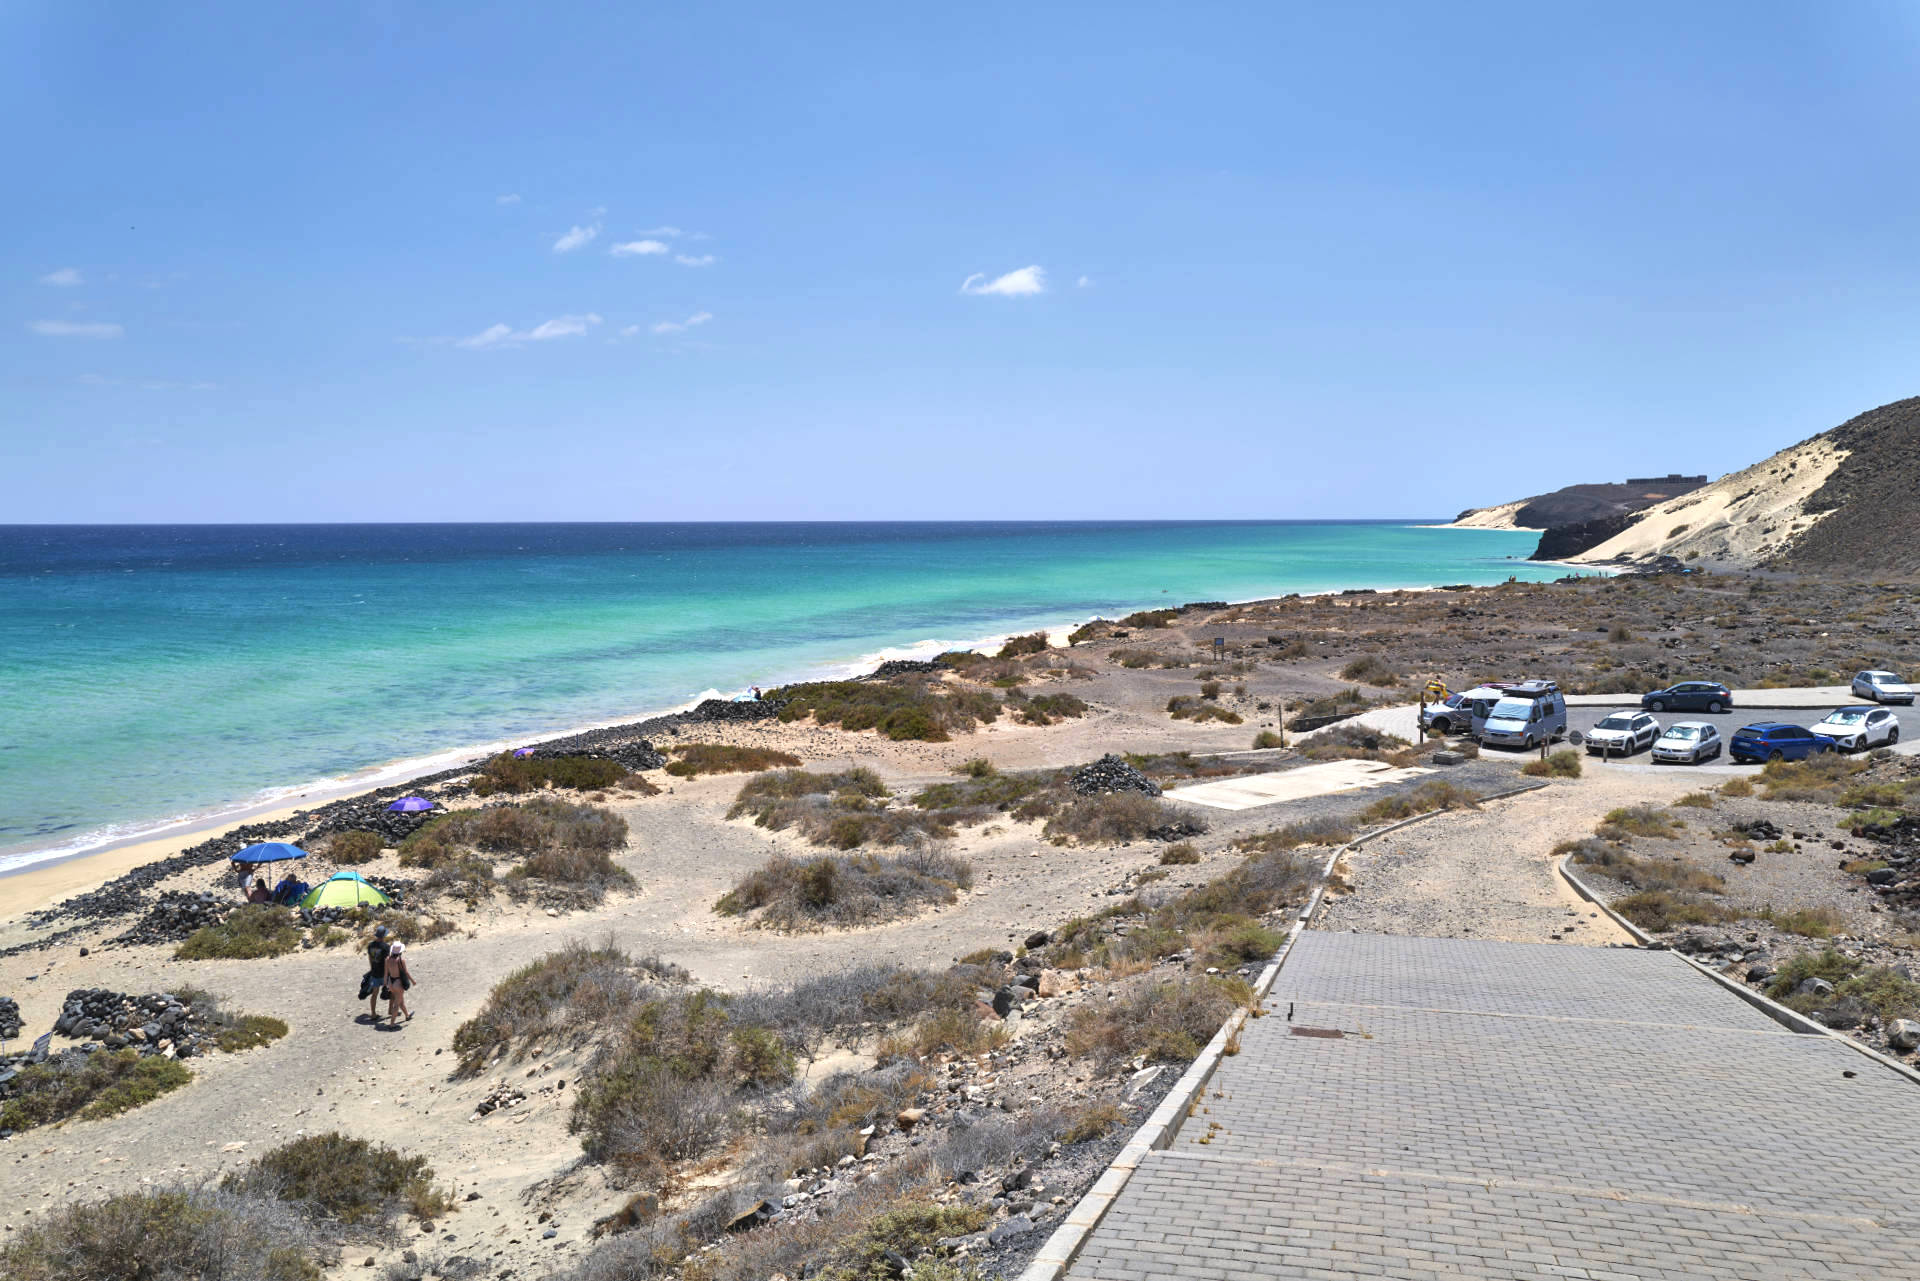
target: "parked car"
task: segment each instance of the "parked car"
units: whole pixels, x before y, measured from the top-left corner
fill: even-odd
[[[1568,727],[1565,699],[1552,681],[1527,681],[1514,686],[1489,710],[1478,732],[1482,744],[1528,749],[1553,741],[1566,733]]]
[[[1881,707],[1840,707],[1811,727],[1812,733],[1831,739],[1840,750],[1854,751],[1898,742],[1900,737],[1899,722],[1893,713]]]
[[[1729,754],[1734,761],[1797,761],[1832,750],[1835,745],[1833,740],[1816,734],[1808,728],[1783,722],[1761,722],[1742,727],[1733,734],[1729,743]]]
[[[1660,724],[1650,713],[1621,711],[1609,714],[1586,735],[1586,751],[1593,755],[1631,754],[1645,748],[1650,748],[1662,732]]]
[[[1465,693],[1449,694],[1443,701],[1430,703],[1424,708],[1423,723],[1427,732],[1444,735],[1467,731],[1471,722],[1471,711],[1463,709],[1467,701]]]
[[[1721,683],[1697,682],[1680,682],[1665,689],[1653,691],[1642,697],[1643,710],[1657,712],[1669,710],[1686,711],[1700,711],[1717,714],[1734,706],[1731,691]]]
[[[1720,756],[1723,750],[1723,741],[1717,728],[1711,724],[1702,722],[1678,722],[1666,729],[1654,742],[1649,756],[1655,761],[1683,761],[1693,765]]]
[[[1450,716],[1448,733],[1469,735],[1477,738],[1491,709],[1518,683],[1512,682],[1487,682],[1459,694],[1460,702],[1456,709],[1458,715]]]
[[[1856,674],[1851,683],[1851,692],[1857,697],[1878,703],[1893,703],[1911,705],[1915,702],[1915,690],[1892,672],[1881,670],[1865,670]]]

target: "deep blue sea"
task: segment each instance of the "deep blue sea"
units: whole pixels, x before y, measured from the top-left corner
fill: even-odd
[[[1559,568],[1525,563],[1534,534],[1430,528],[1404,523],[992,523],[0,527],[0,871],[130,836],[183,816],[210,816],[352,775],[372,781],[484,747],[673,709],[707,695],[869,667],[881,657],[919,655],[1094,616],[1185,601],[1557,576]]]

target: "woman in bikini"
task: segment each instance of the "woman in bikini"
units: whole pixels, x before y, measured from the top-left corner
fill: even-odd
[[[398,1022],[402,1016],[410,1022],[413,1013],[406,1007],[405,992],[413,983],[405,958],[405,944],[397,941],[392,944],[385,961],[385,988],[389,1002],[389,1016]]]

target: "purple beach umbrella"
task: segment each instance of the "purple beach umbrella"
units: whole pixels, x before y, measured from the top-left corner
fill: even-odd
[[[523,758],[533,755],[535,749],[530,747],[524,747],[514,750],[513,755],[516,758]]]
[[[398,799],[385,808],[391,811],[406,813],[412,813],[430,810],[434,807],[434,803],[428,799],[416,796],[409,796]]]

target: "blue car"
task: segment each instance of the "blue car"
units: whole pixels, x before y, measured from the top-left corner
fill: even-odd
[[[1779,722],[1763,722],[1745,726],[1734,733],[1729,744],[1729,755],[1736,762],[1797,761],[1832,750],[1835,742],[1802,726]]]

